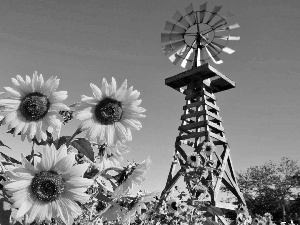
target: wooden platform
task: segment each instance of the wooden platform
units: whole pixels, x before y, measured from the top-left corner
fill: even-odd
[[[165,79],[165,84],[170,87],[180,92],[180,88],[184,87],[193,82],[210,78],[211,82],[210,86],[213,90],[213,93],[224,91],[235,87],[235,82],[230,79],[214,68],[208,64],[207,63],[200,66],[181,73],[171,77]]]

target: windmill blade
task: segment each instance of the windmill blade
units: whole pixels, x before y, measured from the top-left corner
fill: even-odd
[[[196,22],[196,18],[192,3],[187,7],[186,6],[185,10],[193,26]]]
[[[210,42],[212,43],[208,44],[216,49],[217,48],[224,52],[228,54],[231,54],[235,52],[236,51],[228,47],[222,45],[215,42]]]
[[[172,42],[180,40],[183,40],[184,38],[184,34],[176,33],[161,33],[161,40],[162,44],[164,42]]]
[[[215,55],[211,54],[214,53],[213,47],[212,49],[208,44],[206,47],[205,45],[205,48],[208,54],[215,64],[221,64],[224,62],[216,55],[218,54],[213,54]]]
[[[183,60],[187,54],[190,48],[189,48],[187,44],[186,44],[177,51],[169,57],[170,61],[175,65],[181,60]]]
[[[216,36],[214,37],[220,39],[225,40],[240,40],[240,36]]]
[[[187,20],[183,17],[181,13],[177,10],[172,18],[179,23],[185,28],[186,28],[186,29],[190,27],[190,25]]]
[[[179,54],[174,53],[176,54],[171,55],[169,58],[169,59],[175,66],[182,58],[177,55]]]
[[[210,26],[215,29],[217,28],[215,27],[221,27],[225,25],[226,25],[226,21],[222,18],[219,19],[219,20],[212,25]]]
[[[215,6],[212,12],[210,13],[212,13],[206,23],[209,24],[219,11],[221,10],[222,6]]]
[[[188,69],[190,69],[192,67],[195,55],[195,51],[194,49],[190,47],[189,51],[183,60],[181,64],[182,67]]]
[[[187,30],[186,29],[171,22],[167,21],[166,22],[164,30],[167,30],[172,32],[183,33]]]
[[[216,30],[216,32],[218,32],[222,31],[235,29],[240,27],[238,23],[235,23],[235,24],[224,27],[221,28]]]
[[[201,5],[200,6],[200,15],[199,22],[202,23],[204,19],[205,14],[207,5],[207,2]]]
[[[203,55],[203,49],[198,48],[197,51],[198,52],[197,57],[197,66],[200,66],[206,61],[202,58],[204,58]]]
[[[181,40],[182,41],[175,42],[162,46],[163,51],[165,55],[166,55],[175,51],[179,48],[185,45],[185,41]]]
[[[222,25],[227,25],[226,19],[227,20],[233,17],[235,15],[231,14],[233,13],[227,12],[225,16],[221,16],[223,17],[221,18],[216,22],[215,23],[215,24],[210,26],[215,27],[219,24],[224,21],[224,24]]]
[[[227,20],[235,16],[233,15],[235,14],[233,14],[229,12],[227,12],[225,16],[221,16],[223,17],[223,19]]]

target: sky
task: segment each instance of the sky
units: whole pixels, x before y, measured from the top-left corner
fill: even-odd
[[[133,141],[127,143],[131,148],[131,152],[126,156],[125,163],[134,159],[138,162],[150,156],[152,163],[143,186],[147,189],[163,190],[171,162],[175,141],[183,112],[182,107],[185,102],[182,94],[165,85],[165,79],[185,71],[181,67],[173,65],[162,52],[160,37],[166,21],[171,19],[177,9],[182,12],[191,2],[196,7],[206,1],[199,0],[150,0],[111,1],[97,0],[1,0],[0,15],[0,90],[4,91],[3,87],[12,87],[11,77],[32,75],[35,70],[44,75],[44,80],[54,75],[61,79],[58,91],[67,90],[69,96],[64,103],[68,105],[80,101],[80,95],[93,96],[89,84],[93,83],[100,86],[103,78],[110,80],[113,75],[119,85],[127,78],[128,85],[141,92],[142,107],[146,108],[146,118],[141,119],[143,127],[140,131],[133,131]],[[212,66],[237,83],[235,88],[217,94],[217,104],[220,108],[226,137],[231,149],[231,156],[234,168],[237,172],[244,171],[251,166],[261,165],[268,160],[279,161],[281,157],[288,157],[294,160],[300,160],[299,148],[300,144],[300,87],[300,41],[300,0],[225,0],[208,0],[208,8],[212,9],[216,5],[224,5],[219,14],[224,16],[228,11],[236,15],[227,22],[231,24],[238,22],[241,27],[233,31],[233,35],[241,37],[240,41],[231,41],[228,46],[236,51],[233,55],[220,54],[224,64],[216,65],[209,61]],[[6,134],[7,126],[1,126],[0,131],[0,139],[13,150],[0,147],[1,152],[19,158],[21,152],[30,153],[31,145],[27,142]],[[80,121],[74,121],[62,128],[62,135],[70,135],[77,127]]]

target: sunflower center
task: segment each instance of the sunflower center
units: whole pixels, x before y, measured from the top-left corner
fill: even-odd
[[[212,147],[210,146],[206,146],[206,151],[211,151],[212,149]]]
[[[197,160],[196,156],[193,155],[190,157],[191,161],[196,162]]]
[[[172,209],[177,210],[178,209],[177,204],[176,202],[172,202],[171,205]]]
[[[112,124],[119,121],[121,118],[123,110],[122,109],[121,102],[118,101],[114,99],[108,98],[106,98],[99,102],[95,109],[95,115],[97,119],[101,124],[108,125]]]
[[[55,200],[59,198],[63,192],[65,188],[64,179],[63,181],[62,177],[55,172],[51,171],[43,171],[37,174],[36,174],[31,183],[31,188],[32,192],[36,197],[38,199],[45,202],[50,202]]]
[[[47,113],[50,106],[50,103],[47,97],[47,96],[37,92],[33,92],[24,97],[21,102],[19,108],[20,111],[27,121],[37,121],[44,117]]]

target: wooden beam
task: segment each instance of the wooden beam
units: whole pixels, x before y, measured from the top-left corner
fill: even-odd
[[[238,207],[239,206],[230,203],[220,202],[216,202],[215,206],[221,208],[221,209],[225,209],[235,211]]]

